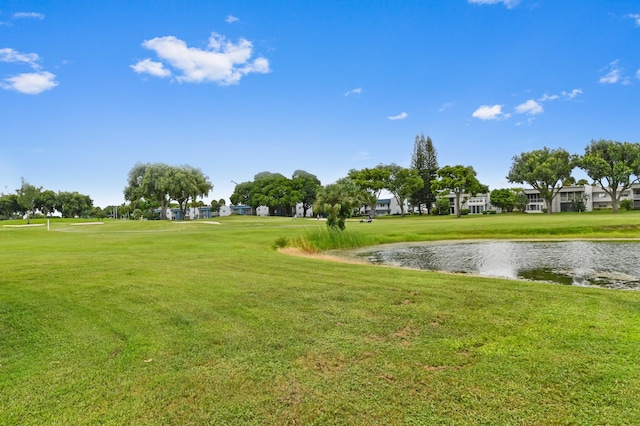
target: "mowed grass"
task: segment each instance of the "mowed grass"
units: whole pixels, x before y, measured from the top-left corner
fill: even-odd
[[[67,221],[51,221],[51,232],[44,227],[0,228],[0,424],[40,425],[45,424],[193,424],[348,424],[635,424],[640,418],[640,292],[603,290],[405,270],[289,256],[274,250],[275,241],[306,241],[324,233],[324,221],[279,218],[231,217],[216,219],[221,224],[107,221],[102,225],[74,225]],[[350,221],[346,226],[354,244],[462,238],[640,238],[640,213],[622,214],[497,215],[456,218],[421,217],[385,218],[369,224]]]

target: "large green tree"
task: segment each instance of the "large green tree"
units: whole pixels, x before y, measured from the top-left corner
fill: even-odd
[[[186,219],[186,213],[189,199],[194,201],[200,197],[205,197],[213,187],[207,176],[199,169],[186,165],[170,168],[170,172],[169,193],[168,191],[169,198],[177,202],[179,206],[182,219]]]
[[[265,206],[269,208],[271,214],[293,216],[296,204],[313,194],[312,182],[318,179],[314,176],[303,171],[297,171],[298,175],[294,172],[294,176],[291,180],[279,173],[275,173],[264,171],[255,175],[253,181],[236,184],[234,191],[230,198],[231,204],[242,204],[251,206],[255,213],[259,206]]]
[[[552,206],[553,200],[562,187],[562,182],[569,178],[575,166],[575,158],[564,149],[561,148],[553,150],[546,147],[542,149],[526,152],[513,157],[513,162],[507,178],[510,183],[526,183],[530,185],[535,189],[539,191],[540,195],[545,201],[548,213],[552,214]]]
[[[422,214],[422,209],[424,205],[429,214],[432,207],[436,200],[436,195],[431,187],[431,183],[437,179],[438,164],[437,159],[437,152],[429,135],[425,140],[424,133],[419,136],[416,136],[414,144],[414,150],[412,155],[411,166],[423,180],[423,185],[413,192],[409,198],[412,204],[418,206],[419,214]]]
[[[55,210],[57,202],[57,195],[54,191],[50,190],[45,190],[41,192],[37,205],[41,212],[46,216],[51,215]]]
[[[183,218],[185,217],[187,202],[191,199],[206,196],[213,186],[201,170],[187,165],[178,167],[171,166],[163,163],[138,163],[130,170],[127,181],[127,185],[124,190],[125,199],[136,205],[141,199],[151,205],[155,205],[160,207],[162,219],[166,219],[166,211],[170,204],[171,200],[178,202]]]
[[[269,208],[272,215],[280,215],[293,216],[293,211],[296,204],[301,201],[302,195],[293,186],[292,180],[279,173],[268,173],[262,172],[254,181],[254,188],[253,196],[256,200],[258,205],[262,205]]]
[[[402,167],[396,164],[389,164],[388,168],[390,172],[385,181],[385,189],[392,193],[400,207],[401,215],[405,215],[404,206],[405,202],[416,190],[424,185],[423,181],[416,170]]]
[[[79,217],[86,218],[91,216],[93,208],[93,202],[89,196],[81,194],[77,192],[58,192],[58,204],[56,208],[61,213],[64,218],[70,218]]]
[[[317,198],[313,208],[314,212],[321,214],[327,214],[327,225],[330,229],[339,230],[344,230],[346,219],[352,215],[354,209],[362,205],[364,200],[367,196],[366,192],[350,178],[342,178],[335,183],[324,186],[318,192]]]
[[[170,195],[172,175],[171,172],[171,166],[163,163],[154,163],[148,165],[142,178],[140,189],[142,197],[156,202],[160,206],[162,219],[166,219],[166,211],[170,204],[171,200]]]
[[[0,196],[0,219],[10,219],[19,214],[23,211],[18,200],[18,196],[15,194],[9,194]]]
[[[253,180],[236,184],[234,191],[230,197],[231,204],[236,205],[242,205],[251,206],[254,212],[258,206],[252,198],[254,184]]]
[[[455,202],[456,216],[461,218],[461,197],[474,196],[479,193],[487,193],[489,190],[488,186],[481,184],[477,178],[477,175],[472,166],[454,165],[456,166],[445,166],[438,170],[438,174],[439,178],[433,182],[432,187],[433,191],[438,191],[441,195],[445,195],[449,193],[454,193],[455,197]]]
[[[618,212],[621,198],[623,193],[630,188],[632,184],[640,181],[640,143],[621,142],[601,139],[597,141],[593,140],[585,149],[585,154],[578,159],[578,166],[586,172],[588,176],[601,186],[606,193],[611,197],[614,214]]]
[[[23,178],[21,178],[21,187],[17,191],[18,202],[27,216],[28,224],[30,221],[30,217],[33,215],[37,208],[39,199],[42,192],[42,187],[36,187],[28,182]]]
[[[504,212],[512,212],[515,206],[516,202],[516,193],[511,189],[501,188],[503,189],[495,189],[490,192],[490,201],[493,206],[500,208]]]
[[[316,176],[303,170],[295,170],[292,176],[291,181],[293,190],[297,191],[300,196],[300,200],[303,210],[303,217],[307,216],[307,211],[312,207],[317,195],[318,190],[321,188],[321,182]]]
[[[375,211],[376,205],[381,193],[385,188],[385,186],[391,174],[391,169],[385,165],[380,164],[373,168],[365,168],[361,170],[351,169],[348,174],[348,177],[364,190],[367,192],[368,196],[363,199],[363,204],[371,207],[370,210],[372,216],[375,216]]]
[[[161,211],[161,219],[167,220],[166,211],[170,202],[169,194],[170,170],[170,166],[163,163],[138,163],[130,170],[127,181],[127,185],[124,190],[125,199],[133,203],[135,203],[140,200],[150,201],[159,206]]]

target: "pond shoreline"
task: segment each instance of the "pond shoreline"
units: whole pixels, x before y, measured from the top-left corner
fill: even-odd
[[[535,245],[573,243],[640,243],[640,238],[514,238],[506,239],[485,238],[481,239],[470,239],[398,242],[350,249],[340,249],[317,253],[308,253],[296,248],[279,249],[280,252],[291,255],[336,262],[378,266],[439,273],[516,281],[537,282],[593,288],[640,291],[640,277],[635,273],[630,276],[627,272],[611,271],[606,268],[592,268],[593,264],[600,264],[600,262],[588,263],[588,267],[577,267],[581,270],[576,272],[571,262],[550,267],[533,268],[527,271],[520,271],[509,262],[512,250],[507,247],[507,252],[496,255],[488,262],[494,268],[493,272],[480,272],[476,270],[453,270],[418,266],[392,261],[372,261],[371,257],[377,254],[397,250],[418,250],[423,247],[441,248],[443,246],[487,245],[530,243]],[[488,269],[482,260],[480,269]],[[578,253],[571,258],[580,257]],[[472,258],[471,263],[478,260]],[[366,258],[367,253],[372,256]],[[602,264],[607,264],[605,259]]]
[[[344,250],[333,250],[331,255],[365,259],[370,264],[425,271],[450,273],[522,281],[550,282],[556,284],[615,289],[640,290],[640,251],[626,245],[640,243],[640,238],[522,238],[518,239],[472,239],[402,242]]]

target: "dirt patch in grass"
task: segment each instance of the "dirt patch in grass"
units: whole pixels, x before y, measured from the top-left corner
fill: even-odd
[[[344,358],[337,354],[318,353],[310,352],[298,358],[297,363],[307,369],[316,371],[322,374],[331,375],[335,375],[343,371],[346,367],[346,362]]]
[[[353,259],[329,254],[323,253],[310,253],[305,251],[298,248],[290,247],[284,248],[278,248],[277,251],[284,254],[301,257],[313,259],[332,261],[341,263],[358,264],[365,265],[363,264],[371,265],[367,261],[354,258]]]
[[[614,225],[612,226],[602,226],[598,228],[600,230],[609,232],[616,231],[636,231],[640,229],[640,225]]]

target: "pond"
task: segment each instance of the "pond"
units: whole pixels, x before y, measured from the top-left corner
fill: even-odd
[[[608,288],[640,290],[640,242],[582,241],[542,242],[520,241],[467,241],[393,245],[359,250],[356,254],[372,263],[419,269],[475,274],[484,276],[552,282],[559,284]]]

